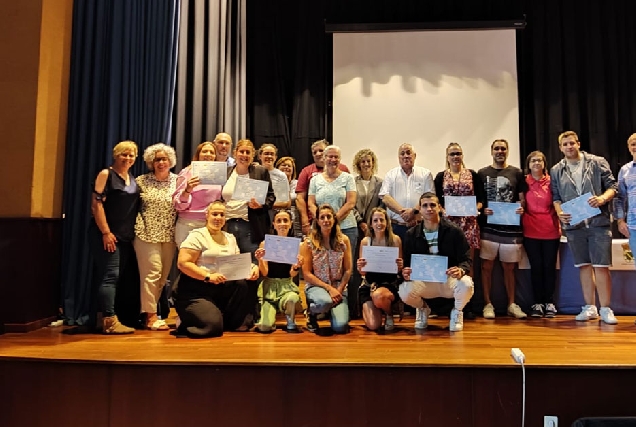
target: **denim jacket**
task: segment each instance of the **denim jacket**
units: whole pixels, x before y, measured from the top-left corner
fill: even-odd
[[[567,167],[567,162],[565,158],[553,166],[550,171],[552,193],[554,202],[558,201],[562,203],[573,199],[588,192],[595,196],[600,196],[608,189],[612,189],[616,192],[618,187],[616,180],[610,168],[608,163],[603,157],[597,156],[581,151],[582,159],[584,168],[582,182],[582,190],[579,195],[574,181]],[[569,229],[580,228],[584,226],[599,227],[610,225],[609,202],[600,207],[601,213],[580,224],[568,225],[563,225],[566,230]]]

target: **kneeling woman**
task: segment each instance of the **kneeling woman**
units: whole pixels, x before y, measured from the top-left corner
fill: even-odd
[[[305,290],[308,308],[307,329],[312,332],[318,331],[317,314],[331,312],[331,329],[337,333],[346,333],[348,329],[349,313],[346,295],[347,284],[351,276],[352,266],[351,244],[347,236],[340,231],[335,211],[330,205],[324,204],[319,207],[308,238],[301,244],[300,253],[303,257],[303,275],[306,282]]]
[[[386,315],[384,326],[385,331],[394,329],[393,308],[400,301],[398,293],[399,275],[403,267],[401,238],[393,233],[387,212],[381,208],[374,208],[371,212],[367,230],[367,236],[361,241],[359,258],[357,262],[357,268],[361,276],[366,278],[359,290],[360,303],[365,324],[369,330],[376,330],[382,325],[382,312]],[[398,248],[398,258],[396,259],[398,274],[370,272],[364,272],[367,262],[362,255],[363,246],[386,246]]]
[[[303,257],[299,254],[294,265],[262,260],[265,255],[264,242],[262,242],[256,251],[255,256],[259,263],[260,272],[263,278],[257,293],[261,307],[260,323],[257,327],[260,332],[270,332],[274,330],[277,310],[285,313],[287,322],[286,331],[294,333],[299,331],[295,322],[295,313],[296,305],[300,300],[298,286],[293,282],[293,278],[297,276],[303,264]],[[278,236],[289,237],[293,222],[291,212],[286,210],[281,210],[274,216],[273,225]]]
[[[247,281],[253,281],[258,278],[258,267],[252,264],[251,275],[244,280],[227,281],[223,274],[217,272],[216,266],[220,257],[240,253],[235,237],[231,234],[221,231],[225,224],[225,205],[220,201],[214,201],[207,209],[205,227],[192,230],[180,247],[178,259],[178,268],[183,273],[177,288],[173,293],[175,300],[175,307],[181,321],[179,331],[193,337],[217,337],[222,335],[223,331],[244,330],[249,329],[256,300],[249,294]]]

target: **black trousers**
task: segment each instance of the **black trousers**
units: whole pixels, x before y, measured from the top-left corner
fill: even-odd
[[[553,303],[556,279],[556,263],[560,240],[558,239],[551,239],[547,240],[524,237],[524,245],[531,267],[531,280],[534,296],[534,300],[535,304],[542,304]]]
[[[177,288],[173,294],[176,309],[181,321],[180,329],[193,337],[220,337],[224,331],[230,331],[238,329],[243,323],[247,315],[254,313],[255,298],[252,294],[251,287],[246,280],[231,281],[221,284],[206,283],[182,274]]]

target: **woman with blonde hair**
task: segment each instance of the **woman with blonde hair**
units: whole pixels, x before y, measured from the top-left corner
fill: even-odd
[[[199,178],[192,173],[192,166],[190,165],[181,170],[177,178],[176,189],[172,197],[174,205],[178,213],[178,217],[175,229],[175,241],[177,248],[183,242],[191,230],[205,226],[206,220],[206,209],[210,203],[221,198],[222,185],[215,185],[201,184]],[[214,142],[210,141],[205,141],[198,145],[192,160],[195,161],[216,161],[216,148]]]
[[[364,277],[364,281],[359,291],[360,302],[364,321],[367,328],[373,331],[378,329],[382,324],[382,314],[385,314],[384,330],[389,331],[394,328],[393,313],[393,307],[398,307],[398,314],[402,315],[399,305],[400,300],[398,290],[400,282],[399,278],[403,267],[401,238],[393,233],[388,214],[383,208],[376,207],[371,210],[371,215],[368,223],[367,236],[362,240],[357,265],[358,272]],[[397,265],[397,273],[366,272],[367,260],[363,257],[362,250],[366,246],[385,246],[398,248],[398,257],[395,261]]]
[[[134,332],[133,328],[123,325],[119,320],[115,312],[115,299],[120,277],[120,271],[124,271],[127,264],[136,260],[132,243],[135,236],[135,222],[138,211],[140,191],[136,181],[129,171],[136,159],[138,151],[137,146],[133,141],[122,141],[113,148],[113,165],[100,171],[95,181],[91,203],[92,219],[89,229],[89,240],[94,261],[93,266],[94,289],[98,292],[98,299],[103,318],[103,326],[102,330],[104,334],[129,334]],[[94,308],[90,314],[89,324],[95,324],[96,314]]]
[[[289,182],[290,189],[291,211],[292,215],[294,236],[299,237],[303,235],[302,231],[300,214],[296,206],[296,186],[298,182],[297,177],[296,165],[293,157],[286,156],[277,160],[276,164],[276,168],[282,171],[286,175]]]
[[[140,211],[135,224],[135,238],[133,243],[138,261],[140,280],[141,312],[145,314],[145,327],[150,330],[170,330],[164,319],[159,319],[156,306],[171,269],[176,248],[174,243],[175,225],[177,214],[172,202],[172,196],[176,189],[177,175],[169,171],[176,165],[176,154],[173,148],[162,143],[149,146],[144,152],[143,158],[150,172],[136,178],[141,192]]]
[[[344,333],[348,332],[349,311],[347,301],[347,286],[352,270],[351,245],[348,237],[341,232],[335,210],[329,204],[322,204],[316,211],[316,217],[313,222],[310,234],[300,247],[300,254],[303,258],[303,276],[306,282],[305,289],[307,304],[307,329],[311,332],[316,332],[318,328],[317,315],[331,313],[331,329],[337,333]]]

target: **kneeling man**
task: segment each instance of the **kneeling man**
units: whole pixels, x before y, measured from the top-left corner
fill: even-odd
[[[450,318],[449,330],[454,332],[463,330],[463,309],[473,295],[474,287],[471,277],[467,275],[471,266],[470,247],[461,229],[439,216],[441,208],[437,196],[431,192],[426,192],[420,197],[419,206],[424,221],[408,230],[403,245],[403,257],[405,267],[402,272],[405,282],[399,287],[399,294],[404,303],[411,305],[417,309],[417,315],[415,325],[415,329],[423,329],[427,327],[430,310],[424,300],[437,297],[454,298],[455,302]],[[442,283],[411,281],[410,277],[412,273],[411,258],[412,254],[430,254],[448,257],[447,281]]]

